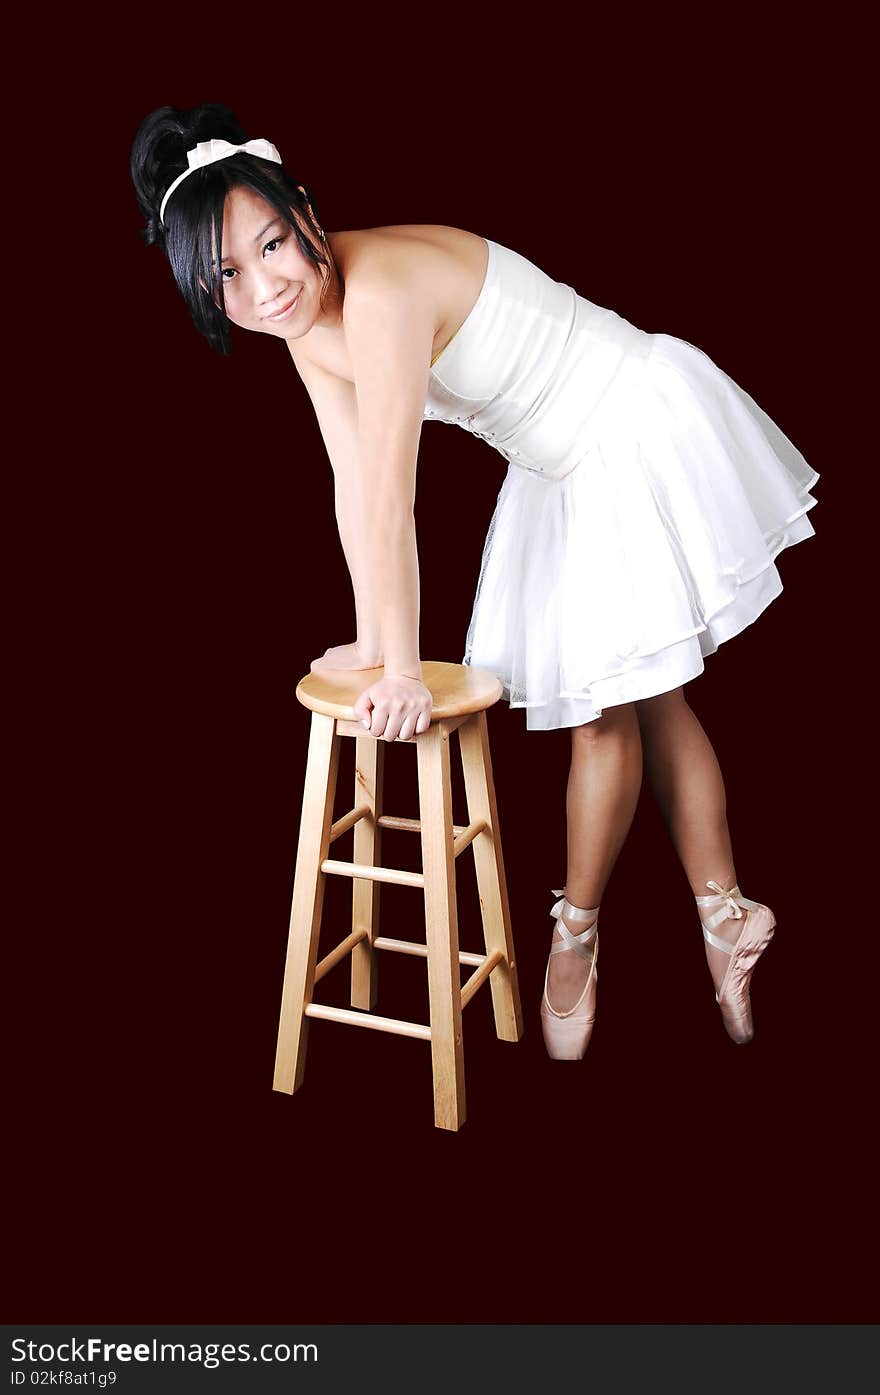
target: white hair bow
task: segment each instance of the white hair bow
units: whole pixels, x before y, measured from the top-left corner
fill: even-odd
[[[199,142],[187,152],[188,168],[175,178],[166,191],[161,203],[159,214],[160,223],[164,224],[164,210],[170,195],[182,181],[195,170],[228,156],[243,152],[281,164],[281,157],[276,147],[266,139],[258,138],[236,145],[222,139],[213,139]]]

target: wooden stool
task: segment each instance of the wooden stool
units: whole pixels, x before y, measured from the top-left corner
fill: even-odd
[[[490,981],[497,1037],[510,1042],[522,1038],[522,1021],[485,713],[501,697],[502,687],[492,674],[460,664],[424,662],[422,679],[433,695],[430,729],[410,739],[417,746],[420,819],[393,817],[382,812],[383,763],[387,742],[369,735],[352,710],[358,695],[381,676],[382,670],[308,675],[297,685],[296,696],[312,713],[273,1088],[292,1095],[303,1079],[310,1016],[421,1038],[431,1041],[436,1126],[457,1131],[466,1120],[461,1011],[485,980]],[[376,953],[380,949],[427,957],[430,1025],[372,1015],[376,999]],[[381,881],[424,889],[427,944],[379,936],[379,890]],[[486,954],[459,952],[455,858],[473,844]],[[352,932],[318,962],[325,876],[353,877]],[[379,866],[381,827],[421,832],[424,871],[416,873]],[[332,823],[341,736],[356,738],[355,807]],[[313,1002],[313,985],[347,955],[351,955],[351,1010]],[[453,825],[449,737],[458,730],[468,809],[468,826]],[[330,844],[354,825],[354,861],[329,859]],[[461,986],[460,963],[475,969]]]

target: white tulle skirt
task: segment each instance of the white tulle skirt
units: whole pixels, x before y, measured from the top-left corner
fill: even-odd
[[[677,337],[656,334],[649,354],[627,359],[599,409],[591,415],[578,465],[558,479],[510,464],[487,534],[464,661],[498,674],[510,706],[526,708],[528,729],[553,729],[587,723],[601,716],[605,707],[653,696],[684,684],[703,671],[705,657],[753,622],[784,588],[774,560],[782,550],[815,534],[806,514],[818,501],[809,493],[820,476],[762,408],[703,351]]]

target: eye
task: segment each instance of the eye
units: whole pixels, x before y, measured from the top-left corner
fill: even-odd
[[[270,248],[280,246],[286,239],[286,234],[269,240],[262,249],[264,253]],[[230,280],[239,273],[234,268],[228,267],[224,267],[221,271],[221,279],[225,279]],[[231,275],[227,276],[228,271]]]

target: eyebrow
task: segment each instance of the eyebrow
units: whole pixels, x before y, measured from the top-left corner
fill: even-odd
[[[260,241],[267,231],[274,226],[282,221],[281,216],[276,216],[261,229],[255,236],[253,240],[254,244]],[[224,257],[221,262],[221,266],[234,259],[231,257]]]

